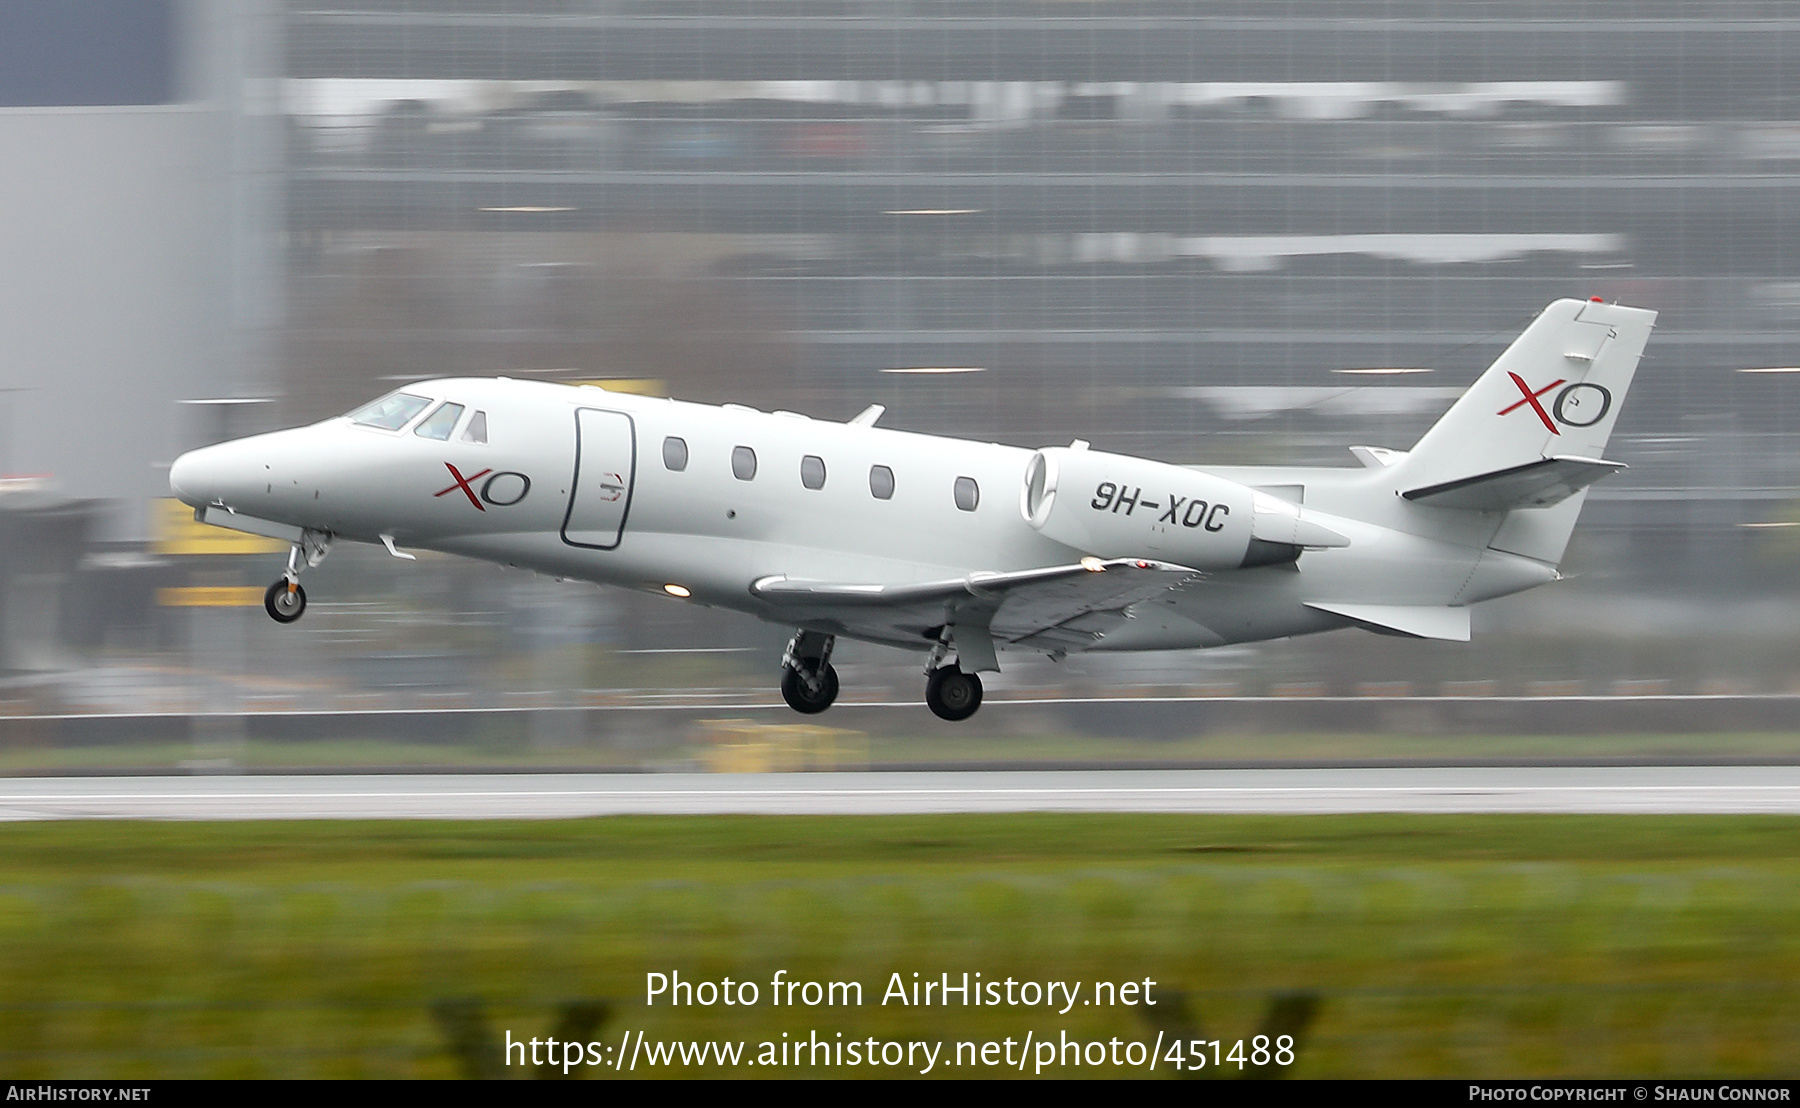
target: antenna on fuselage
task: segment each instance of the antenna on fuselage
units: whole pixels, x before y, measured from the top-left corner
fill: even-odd
[[[885,406],[878,404],[872,404],[848,421],[848,425],[873,426],[886,411]]]

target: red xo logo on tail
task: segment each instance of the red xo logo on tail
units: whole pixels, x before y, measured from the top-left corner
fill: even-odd
[[[1528,405],[1551,434],[1560,435],[1556,422],[1573,427],[1588,427],[1600,421],[1609,411],[1612,400],[1610,391],[1602,386],[1586,383],[1569,384],[1557,394],[1548,412],[1539,399],[1545,394],[1565,384],[1565,379],[1558,379],[1534,391],[1518,373],[1508,372],[1509,376],[1522,394],[1521,399],[1500,410],[1497,414],[1503,416]]]

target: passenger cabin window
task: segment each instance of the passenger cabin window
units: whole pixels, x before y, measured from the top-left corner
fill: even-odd
[[[754,479],[757,469],[757,459],[754,450],[747,446],[736,446],[732,454],[732,469],[735,477],[745,482]]]
[[[957,478],[954,485],[954,497],[957,508],[966,512],[974,512],[979,504],[979,491],[977,483],[974,479],[966,476]]]
[[[684,471],[688,463],[689,453],[685,440],[679,437],[670,436],[663,439],[662,450],[662,456],[665,468],[671,471]]]
[[[808,455],[801,458],[800,473],[803,486],[809,489],[818,490],[824,487],[826,480],[826,467],[823,459],[817,456]]]
[[[414,433],[420,437],[442,441],[447,441],[464,411],[464,405],[446,402],[420,423]]]
[[[488,440],[487,419],[485,411],[481,410],[476,410],[471,417],[467,426],[460,437],[460,442],[486,444]]]
[[[354,423],[386,430],[399,430],[431,403],[430,398],[395,392],[351,413],[350,417]]]
[[[884,465],[875,465],[870,468],[869,480],[871,493],[875,498],[887,500],[892,498],[895,488],[895,480],[893,472],[890,468]]]

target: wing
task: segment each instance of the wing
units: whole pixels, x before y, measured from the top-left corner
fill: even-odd
[[[984,626],[997,644],[1013,644],[1047,650],[1086,649],[1128,617],[1125,610],[1199,577],[1195,570],[1167,563],[1135,559],[1089,560],[1079,564],[1004,573],[978,573],[951,580],[901,585],[834,583],[775,576],[755,581],[751,591],[787,619],[804,626],[904,646],[933,641],[945,626]]]

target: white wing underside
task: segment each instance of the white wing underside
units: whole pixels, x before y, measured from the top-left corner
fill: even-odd
[[[782,618],[810,628],[910,646],[934,640],[945,626],[986,627],[996,645],[1013,645],[1048,650],[1085,650],[1130,617],[1127,609],[1200,577],[1195,570],[1167,563],[1129,558],[1004,573],[978,573],[950,580],[902,585],[835,583],[776,576],[755,581],[751,592],[772,606]]]

